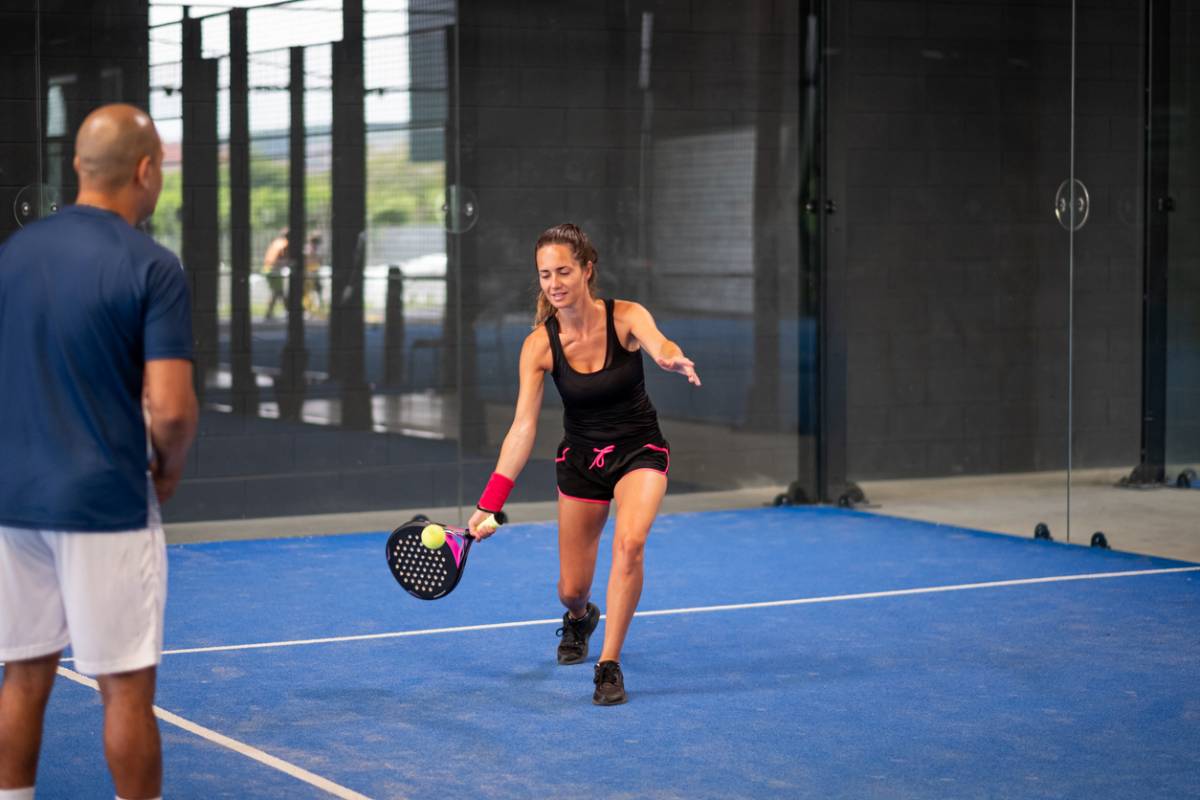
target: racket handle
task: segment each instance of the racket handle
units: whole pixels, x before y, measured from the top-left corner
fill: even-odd
[[[502,512],[495,512],[487,516],[480,524],[476,526],[476,530],[483,529],[488,529],[492,532],[499,527],[507,522],[507,516]]]

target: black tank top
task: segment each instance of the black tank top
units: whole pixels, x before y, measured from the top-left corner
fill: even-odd
[[[552,315],[545,323],[553,356],[552,376],[564,404],[564,427],[568,440],[606,444],[635,440],[653,442],[662,439],[656,412],[645,390],[643,365],[641,351],[630,352],[622,346],[616,333],[614,318],[614,300],[606,298],[606,354],[603,368],[593,373],[580,373],[572,368],[565,357],[559,335],[560,329],[557,318]]]

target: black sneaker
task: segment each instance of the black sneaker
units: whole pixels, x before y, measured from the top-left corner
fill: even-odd
[[[588,650],[588,641],[598,624],[600,616],[599,608],[590,602],[586,606],[586,613],[584,617],[578,620],[571,618],[570,612],[565,613],[563,619],[563,626],[555,632],[562,639],[557,648],[557,659],[559,664],[569,665],[583,662],[587,658]]]
[[[593,703],[597,705],[614,705],[626,703],[626,695],[624,690],[623,675],[619,663],[615,661],[602,661],[595,665],[594,680],[596,687],[593,697]]]

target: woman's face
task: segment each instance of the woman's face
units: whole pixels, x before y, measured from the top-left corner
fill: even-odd
[[[553,307],[559,309],[571,306],[588,296],[587,281],[591,268],[582,266],[577,262],[568,246],[557,244],[542,246],[536,253],[536,262],[540,286]]]

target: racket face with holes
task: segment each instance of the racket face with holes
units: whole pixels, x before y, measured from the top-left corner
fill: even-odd
[[[386,547],[387,562],[394,578],[403,588],[415,597],[425,600],[433,600],[445,596],[453,590],[460,580],[472,541],[470,536],[461,530],[442,526],[446,531],[446,542],[438,549],[431,549],[422,544],[421,533],[426,525],[431,523],[427,520],[413,520],[399,527],[389,537]]]

